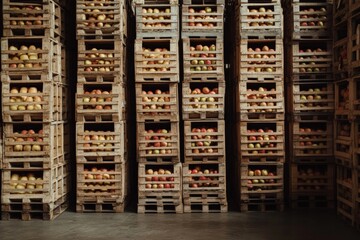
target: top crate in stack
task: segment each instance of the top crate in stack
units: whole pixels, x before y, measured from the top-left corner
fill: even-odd
[[[124,40],[126,37],[127,29],[126,31],[127,17],[127,13],[125,7],[125,2],[121,0],[97,1],[93,0],[82,0],[77,2],[77,39],[117,39]]]
[[[17,1],[15,0],[3,0],[3,37],[10,37],[22,36],[31,37],[47,37],[58,41],[62,41],[64,36],[64,16],[63,18],[64,10],[60,5],[54,1],[50,0]]]
[[[243,1],[237,6],[236,11],[237,33],[237,37],[244,37],[250,35],[257,35],[260,37],[275,36],[279,38],[283,38],[283,17],[281,5],[278,1],[249,1]]]
[[[214,0],[188,0],[183,2],[182,9],[182,36],[188,37],[195,36],[203,36],[201,37],[210,36],[222,36],[224,29],[224,1]]]
[[[178,1],[170,0],[137,0],[135,8],[136,14],[136,34],[137,38],[155,38],[160,37],[179,38],[179,10]]]

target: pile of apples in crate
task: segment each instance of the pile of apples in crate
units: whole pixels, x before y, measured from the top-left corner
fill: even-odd
[[[271,133],[275,132],[271,129],[257,129],[259,130],[254,129],[250,129],[246,131],[248,134],[257,133],[266,133],[263,135],[252,135],[247,137],[247,139],[251,142],[249,143],[248,144],[248,148],[251,149],[255,149],[257,150],[252,150],[248,152],[255,154],[258,153],[270,153],[274,152],[271,150],[267,150],[267,148],[272,148],[276,147],[276,143],[273,142],[277,140],[277,139],[276,135],[272,135]]]
[[[217,51],[216,50],[216,46],[215,44],[211,44],[210,46],[198,44],[198,45],[190,47],[190,57],[193,58],[199,58],[197,59],[192,59],[190,63],[191,65],[190,71],[212,71],[216,70],[216,59],[215,61],[216,54],[211,52]]]
[[[191,107],[194,108],[200,108],[204,109],[211,108],[216,108],[216,104],[213,103],[216,102],[217,102],[217,98],[210,95],[215,95],[218,94],[218,88],[214,88],[210,90],[208,87],[203,87],[202,89],[198,88],[196,88],[192,90],[189,87],[188,92],[188,93],[194,95],[201,95],[201,97],[196,97],[190,98],[190,102],[194,102],[196,104],[192,104]],[[208,97],[206,96],[206,97],[203,95],[209,95]]]
[[[257,169],[255,170],[249,170],[248,172],[248,176],[251,177],[270,177],[265,179],[264,178],[260,179],[248,179],[247,185],[249,191],[272,190],[270,189],[274,188],[273,186],[269,186],[263,185],[268,183],[270,183],[268,184],[275,183],[275,179],[270,178],[276,176],[276,174],[272,172],[270,172],[266,169]],[[261,184],[261,186],[257,186],[257,184]]]
[[[143,55],[146,60],[142,61],[144,65],[148,65],[149,67],[144,69],[145,71],[152,72],[163,72],[170,71],[170,69],[168,66],[170,63],[170,61],[165,59],[171,58],[169,53],[168,55],[169,50],[165,48],[156,48],[153,50],[149,48],[144,48],[141,50],[145,53]]]
[[[114,65],[113,67],[114,61],[113,59],[114,57],[113,53],[101,53],[102,49],[93,48],[91,49],[92,53],[88,53],[84,56],[87,58],[84,62],[85,66],[86,66],[84,70],[88,72],[92,71],[97,72],[109,72],[114,70]],[[102,66],[95,67],[91,65],[104,65]]]
[[[207,21],[215,20],[216,18],[216,16],[210,14],[213,12],[213,9],[210,7],[201,8],[197,9],[191,7],[187,10],[190,14],[188,17],[189,21],[190,20],[196,20],[196,22],[192,22],[190,21],[188,24],[188,26],[195,27],[203,27],[212,28],[215,26],[214,23]],[[193,14],[195,15],[190,15]],[[205,21],[200,21],[203,20]]]
[[[299,58],[300,62],[300,66],[301,66],[299,70],[301,73],[310,72],[323,72],[327,70],[326,68],[321,68],[311,65],[322,64],[322,63],[318,61],[325,58],[322,56],[317,56],[316,53],[321,53],[326,51],[320,48],[318,48],[313,50],[311,49],[305,49],[307,50],[300,49],[299,52],[300,54],[304,53],[305,54],[313,54],[310,56],[300,56]],[[300,61],[302,60],[307,60],[305,61]]]
[[[192,133],[198,133],[200,134],[190,136],[192,140],[197,140],[191,143],[191,147],[207,147],[212,146],[218,144],[215,142],[210,140],[215,140],[218,138],[217,137],[212,135],[212,133],[216,133],[217,132],[217,128],[206,128],[202,127],[204,128],[192,128]],[[217,148],[196,148],[191,150],[194,153],[215,153],[217,152]],[[198,141],[198,140],[202,140],[203,141]]]
[[[142,96],[143,94],[142,101],[144,103],[151,103],[149,104],[143,104],[143,109],[154,109],[152,110],[159,109],[170,109],[171,106],[167,104],[163,104],[161,103],[170,102],[170,97],[168,96],[167,95],[169,95],[169,91],[161,91],[160,89],[156,89],[153,93],[153,91],[142,91]],[[160,96],[162,95],[166,95],[167,96]],[[152,95],[157,95],[155,96]]]
[[[15,142],[20,143],[15,145],[14,144],[13,151],[17,152],[26,151],[32,151],[36,152],[44,150],[42,148],[41,142],[42,144],[43,140],[44,139],[40,136],[43,136],[43,130],[39,130],[37,134],[34,130],[30,129],[31,130],[23,130],[20,132],[15,132],[16,136],[17,134],[18,136],[11,139]]]
[[[41,6],[25,5],[23,6],[11,6],[10,9],[11,10],[15,12],[11,14],[12,19],[13,18],[23,18],[25,17],[29,19],[25,21],[21,19],[17,20],[12,20],[10,21],[10,25],[15,26],[21,26],[42,25],[42,21],[43,17],[42,14],[32,14],[32,12],[41,11],[42,7]],[[24,13],[19,13],[22,12]]]
[[[147,143],[146,146],[148,148],[154,148],[146,150],[146,154],[171,154],[173,150],[169,149],[165,149],[168,147],[171,147],[172,145],[173,144],[167,141],[171,141],[171,136],[164,136],[164,134],[170,134],[171,132],[166,129],[160,129],[156,130],[145,130],[145,134],[148,136],[145,136],[145,140],[150,141],[152,142]],[[159,134],[158,136],[155,134]]]
[[[325,175],[319,171],[315,170],[311,168],[306,168],[308,169],[300,169],[298,173],[298,181],[299,185],[298,186],[298,190],[320,190],[325,188],[327,182],[326,175]],[[311,185],[306,185],[308,184],[313,184]]]
[[[37,53],[37,51],[41,51],[41,49],[36,47],[37,46],[32,45],[28,46],[22,45],[19,48],[15,46],[11,46],[9,47],[9,51],[17,51],[19,52],[9,54],[9,59],[12,61],[22,61],[19,63],[10,63],[9,66],[11,68],[36,68],[41,67],[41,64],[36,62],[32,63],[31,61],[29,63],[29,60],[34,60],[40,59],[42,55],[41,53]],[[30,52],[33,51],[35,52]]]
[[[264,100],[260,102],[257,101],[255,102],[248,103],[248,106],[259,107],[271,107],[275,106],[275,103],[271,100],[276,99],[276,95],[270,93],[277,91],[273,88],[269,90],[268,89],[263,87],[259,87],[257,90],[251,89],[247,89],[248,94],[247,95],[247,99],[254,100]],[[274,110],[272,109],[257,109],[253,108],[248,110],[248,112],[254,113],[255,112],[271,112]],[[251,92],[258,92],[253,94]]]
[[[92,3],[87,3],[83,4],[84,10],[85,13],[81,14],[78,14],[79,20],[85,21],[83,23],[86,27],[95,28],[95,27],[102,28],[108,28],[113,27],[114,23],[114,17],[113,10],[108,10],[105,8],[103,8],[107,6],[106,3],[98,2],[90,2]],[[93,8],[88,8],[91,7]]]
[[[273,26],[274,24],[274,22],[268,20],[274,19],[273,9],[266,9],[265,7],[262,7],[258,8],[248,9],[248,13],[250,13],[247,17],[247,19],[257,20],[249,22],[249,26],[254,27],[261,26],[259,27],[268,26]]]
[[[43,93],[40,91],[35,87],[12,87],[10,91],[11,94],[23,94],[27,96],[14,96],[10,97],[10,103],[18,103],[16,104],[10,105],[10,110],[15,111],[22,111],[26,110],[30,111],[35,110],[41,110],[42,108],[42,102],[43,100],[41,94]]]
[[[320,27],[324,26],[324,22],[326,22],[327,18],[326,16],[327,12],[325,8],[322,7],[319,9],[310,8],[302,10],[302,12],[305,14],[300,15],[300,19],[302,19],[300,25],[303,26],[320,26]],[[305,19],[310,19],[307,21],[303,19]]]
[[[255,49],[251,48],[248,48],[248,53],[247,57],[252,60],[254,61],[248,61],[248,64],[255,65],[270,64],[275,64],[275,61],[271,60],[276,58],[275,51],[274,49],[269,47],[266,45],[261,48],[257,47]],[[270,67],[250,67],[248,68],[248,72],[272,72],[276,71],[276,68],[272,67],[268,66]]]
[[[11,175],[11,179],[12,183],[10,183],[10,187],[14,189],[22,190],[26,190],[22,192],[15,192],[19,194],[28,193],[32,193],[31,189],[32,190],[38,190],[43,189],[43,184],[38,182],[42,182],[44,180],[40,177],[36,177],[33,173],[22,174],[14,173]]]
[[[321,102],[317,103],[311,102],[310,101],[317,100],[327,99],[327,88],[325,87],[322,88],[317,88],[313,89],[311,88],[306,91],[307,92],[306,96],[305,94],[300,95],[300,100],[303,101],[308,101],[310,102],[305,103],[301,103],[300,106],[301,107],[318,107],[325,106],[329,103],[323,103]]]
[[[85,134],[83,138],[83,140],[87,142],[83,144],[84,150],[84,151],[89,152],[108,151],[113,151],[113,143],[109,142],[110,141],[114,141],[114,136],[105,134],[103,131],[98,132],[99,134],[96,132],[85,130]],[[110,131],[106,132],[105,133],[110,133]]]
[[[187,170],[189,175],[195,175],[191,177],[190,178],[190,182],[189,187],[191,188],[206,187],[218,187],[219,185],[218,180],[218,176],[211,176],[213,175],[217,175],[219,170],[207,168],[201,168],[200,166],[196,166],[191,169]],[[194,183],[190,183],[193,181],[194,181]]]
[[[150,175],[144,178],[147,182],[151,182],[153,183],[148,183],[144,186],[148,189],[152,188],[150,189],[174,188],[174,184],[170,182],[174,182],[174,177],[168,175],[173,175],[173,173],[169,170],[163,169],[161,168],[157,170],[154,170],[150,168],[146,170],[146,175]],[[154,182],[158,182],[159,183],[154,183]]]
[[[89,170],[90,169],[84,169],[85,176],[85,180],[96,180],[93,182],[86,181],[85,185],[86,187],[85,192],[89,193],[94,192],[92,193],[106,192],[110,192],[108,193],[115,192],[115,190],[113,189],[109,189],[105,187],[110,187],[115,186],[115,183],[108,180],[114,180],[115,178],[114,170],[110,169],[110,170],[103,168],[99,169],[95,167],[94,167]],[[100,180],[105,180],[102,182],[98,180]]]
[[[170,27],[171,25],[171,23],[164,22],[160,22],[162,21],[171,19],[171,9],[169,8],[162,9],[156,8],[143,8],[142,11],[143,15],[142,19],[144,23],[142,24],[144,28],[163,27]]]
[[[344,137],[350,137],[351,135],[351,123],[343,123],[338,126],[339,132],[339,134],[337,135]]]
[[[112,97],[100,96],[94,97],[96,96],[85,96],[87,97],[83,97],[83,102],[86,103],[91,103],[91,105],[84,105],[84,109],[108,110],[112,109],[112,106],[110,105],[104,105],[104,103],[108,102],[112,102]],[[112,91],[103,91],[99,89],[95,89],[90,92],[86,91],[85,91],[84,95],[111,95],[112,93]]]
[[[317,147],[322,147],[326,146],[326,137],[324,137],[325,131],[321,129],[301,128],[299,129],[300,133],[304,133],[304,135],[300,135],[299,140],[300,138],[300,143],[299,141],[300,146]],[[327,152],[327,149],[303,149],[304,153],[313,154],[322,154]],[[319,140],[324,140],[322,141]]]

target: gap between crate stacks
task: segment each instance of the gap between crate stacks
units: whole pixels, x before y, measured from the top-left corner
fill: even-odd
[[[267,36],[269,35],[276,36],[281,39],[283,36],[283,16],[282,11],[281,4],[277,3],[266,3],[263,2],[259,3],[242,3],[236,7],[235,13],[236,29],[236,38],[243,38],[248,34],[252,35]]]
[[[168,120],[176,122],[179,121],[178,90],[178,83],[165,83],[136,83],[135,85],[136,91],[136,106],[137,118],[136,118],[138,122],[144,122],[148,120],[153,120],[156,122]]]
[[[41,37],[21,37],[3,38],[1,40],[1,45],[2,49],[1,54],[2,62],[2,73],[11,75],[20,74],[24,75],[37,73],[38,74],[60,75],[62,71],[61,60],[61,44],[54,40]]]
[[[179,129],[179,122],[173,122],[169,120],[156,122],[154,121],[137,122],[137,129],[138,163],[175,163],[180,162],[180,151],[179,140],[180,136]]]
[[[106,39],[121,40],[126,41],[127,29],[127,18],[126,1],[115,1],[99,3],[90,3],[86,1],[77,1],[76,11],[77,21],[77,39]]]
[[[182,168],[181,163],[139,163],[138,168],[138,174],[139,172],[138,181],[138,213],[183,213],[182,194]]]
[[[136,20],[136,37],[139,38],[156,37],[154,38],[163,37],[179,38],[179,16],[180,18],[179,10],[179,6],[177,3],[173,3],[169,1],[151,3],[147,1],[143,4],[135,4]]]
[[[336,0],[335,0],[333,4],[333,25],[335,28],[342,24],[342,23],[347,22],[348,17],[348,13],[350,13],[349,4],[350,6],[350,1]]]
[[[5,1],[3,4],[3,37],[14,37],[18,36],[25,37],[43,37],[48,39],[50,38],[60,42],[64,42],[65,21],[64,8],[54,1],[49,1],[45,3],[31,3],[9,2]]]
[[[223,37],[224,27],[224,14],[225,8],[223,4],[217,4],[197,3],[199,4],[188,5],[182,4],[182,37],[200,36],[205,37],[211,35],[216,35],[219,37]]]
[[[116,84],[112,83],[85,82],[87,83],[77,83],[76,104],[76,120],[79,122],[85,122],[93,118],[95,121],[100,120],[110,119],[116,122],[122,121],[125,117],[125,85],[121,83]]]
[[[317,208],[333,208],[334,206],[335,191],[334,186],[334,177],[335,171],[333,164],[296,164],[292,163],[290,170],[291,181],[290,192],[290,204],[292,209]]]
[[[144,82],[179,82],[179,60],[178,39],[174,39],[170,38],[166,39],[135,39],[135,82],[139,83]]]
[[[337,196],[337,214],[342,218],[348,222],[353,226],[355,222],[356,195],[355,197],[356,188],[353,186],[356,186],[355,179],[355,170],[348,166],[338,165],[336,166],[337,178],[336,182]]]
[[[224,119],[225,109],[225,82],[215,83],[200,83],[184,82],[182,85],[182,104],[183,120],[218,119]]]
[[[184,121],[184,144],[185,148],[184,159],[185,163],[195,161],[205,161],[203,162],[216,160],[221,161],[225,161],[225,120],[213,120],[207,119],[209,120],[195,121]]]

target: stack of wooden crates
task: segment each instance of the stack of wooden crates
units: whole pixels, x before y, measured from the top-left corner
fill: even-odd
[[[178,94],[180,74],[179,69],[179,6],[177,1],[171,0],[141,0],[136,2],[135,8],[136,14],[135,66],[136,109],[138,178],[138,213],[183,213],[181,176],[182,168],[180,161],[179,103]]]
[[[241,211],[260,211],[283,210],[284,204],[284,191],[285,133],[284,115],[285,108],[284,103],[283,30],[283,17],[281,3],[275,0],[260,1],[239,0],[236,7],[236,21],[237,25],[236,40],[236,65],[235,69],[236,83],[237,137],[239,188],[239,201]]]
[[[67,106],[66,102],[67,92],[67,84],[65,62],[64,29],[64,8],[58,2],[51,0],[17,1],[10,0],[3,0],[2,4],[3,12],[3,36],[1,40],[1,48],[2,70],[1,74],[2,90],[3,145],[2,178],[2,184],[1,203],[3,220],[18,219],[26,220],[37,219],[51,220],[61,214],[67,208],[68,186],[68,141]]]
[[[293,0],[286,5],[286,11],[289,15],[290,22],[286,29],[286,44],[288,52],[286,61],[288,64],[286,81],[288,97],[287,111],[289,118],[289,140],[288,145],[290,152],[290,204],[292,208],[329,208],[334,207],[334,154],[333,135],[334,89],[332,69],[332,1],[325,0],[314,3],[302,0]]]
[[[360,228],[360,192],[359,188],[360,180],[360,76],[360,27],[359,23],[360,19],[360,6],[359,2],[351,0],[347,1],[334,1],[333,12],[334,26],[333,30],[334,42],[334,53],[333,53],[335,89],[335,148],[336,170],[337,176],[336,181],[337,195],[337,214],[352,225],[356,224]]]
[[[226,176],[225,125],[224,113],[225,109],[224,34],[224,7],[225,1],[219,0],[208,1],[184,0],[182,7],[182,29],[181,33],[183,54],[182,105],[182,112],[184,132],[183,194],[184,212],[227,212]]]
[[[76,193],[76,212],[124,212],[127,196],[127,177],[129,173],[125,149],[127,144],[125,131],[126,127],[125,108],[125,89],[126,79],[125,74],[126,58],[126,28],[127,20],[126,1],[120,0],[98,1],[85,0],[76,2],[78,53],[76,103],[76,174],[77,178]]]

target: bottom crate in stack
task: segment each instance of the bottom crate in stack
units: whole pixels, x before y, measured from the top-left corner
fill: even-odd
[[[337,195],[337,214],[346,221],[353,225],[355,224],[356,207],[356,203],[355,198],[356,200],[355,191],[356,191],[355,184],[355,170],[347,166],[337,165],[336,167],[337,179],[336,183]]]
[[[55,218],[67,209],[68,199],[68,190],[69,184],[67,164],[61,164],[49,169],[38,169],[32,170],[20,169],[3,169],[2,174],[2,219],[5,220],[19,219],[24,220],[40,219],[47,220],[51,220]]]
[[[227,212],[228,209],[226,193],[226,170],[225,163],[192,162],[192,163],[183,163],[183,190],[184,212],[188,213],[195,212]]]
[[[139,163],[138,168],[138,213],[183,213],[182,194],[181,195],[182,190],[181,173],[182,169],[180,163],[173,164],[169,163],[153,163],[149,164]]]
[[[312,208],[334,208],[334,200],[335,196],[334,191],[335,180],[334,175],[334,164],[302,164],[292,163],[290,171],[290,200],[291,208],[295,209]]]
[[[240,166],[240,207],[241,211],[282,211],[284,207],[284,170],[283,163],[277,162],[253,162],[249,164],[242,163]]]
[[[104,212],[112,212],[119,213],[124,211],[127,202],[128,188],[127,188],[129,169],[129,165],[127,162],[121,163],[101,163],[92,162],[88,163],[77,163],[77,202],[76,211],[84,213],[89,212],[103,213]]]

